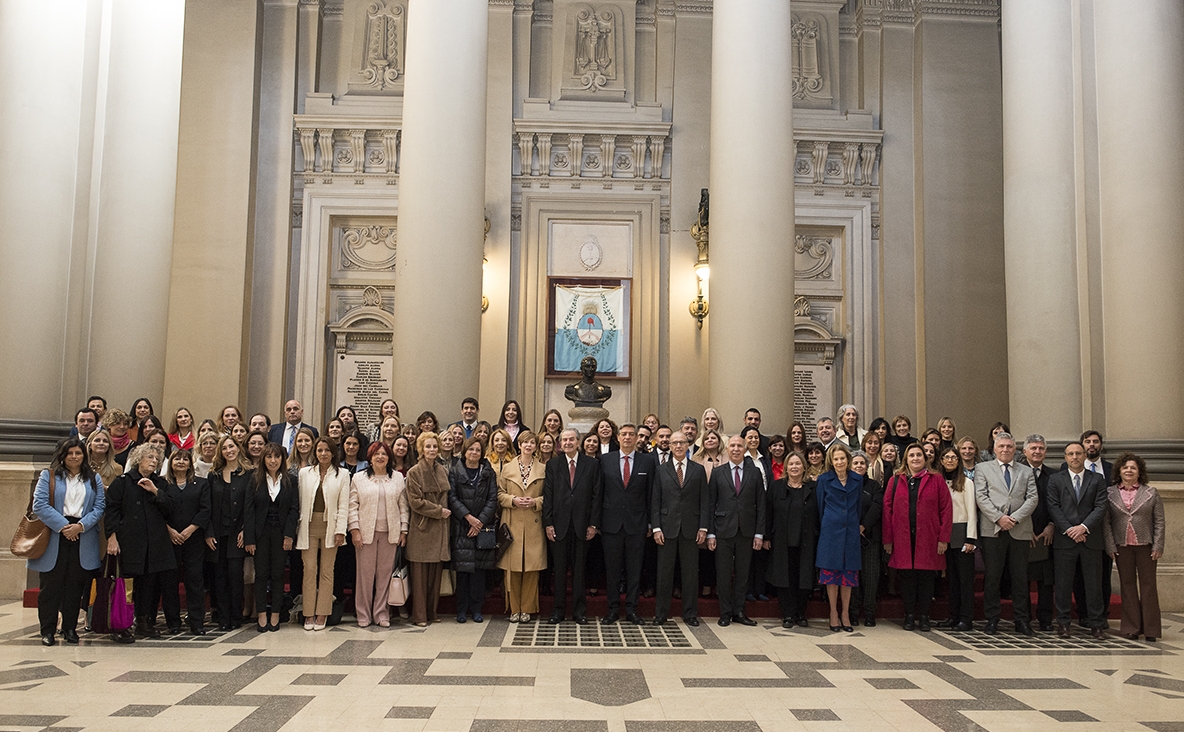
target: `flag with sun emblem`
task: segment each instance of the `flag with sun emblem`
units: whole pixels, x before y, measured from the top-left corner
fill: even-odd
[[[627,288],[621,285],[607,286],[580,286],[555,284],[553,302],[555,322],[553,357],[553,371],[558,372],[578,372],[582,358],[589,355],[597,358],[598,372],[615,375],[627,370],[627,339],[628,313]]]

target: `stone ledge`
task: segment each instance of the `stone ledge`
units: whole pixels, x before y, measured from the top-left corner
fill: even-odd
[[[0,460],[33,458],[48,462],[58,442],[69,434],[72,426],[69,422],[34,420],[0,419]]]

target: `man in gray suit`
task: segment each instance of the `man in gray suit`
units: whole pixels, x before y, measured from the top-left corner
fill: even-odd
[[[1065,449],[1066,469],[1051,476],[1047,489],[1048,512],[1055,527],[1053,545],[1055,568],[1055,597],[1058,636],[1070,638],[1070,611],[1075,572],[1080,564],[1088,610],[1088,621],[1093,637],[1100,640],[1107,640],[1102,593],[1103,557],[1105,553],[1103,530],[1108,501],[1105,479],[1099,474],[1085,469],[1086,452],[1082,442],[1070,442]]]
[[[707,476],[704,467],[688,459],[688,437],[681,431],[673,434],[669,440],[671,459],[657,469],[657,484],[651,500],[651,523],[657,550],[657,592],[655,625],[666,624],[672,599],[676,558],[681,567],[682,616],[687,625],[698,626],[698,581],[699,547],[705,543],[708,523]]]
[[[1030,467],[1014,461],[1016,448],[1014,437],[1003,431],[995,437],[994,446],[995,459],[976,465],[974,484],[979,517],[979,533],[985,565],[984,602],[987,623],[983,632],[997,634],[1001,606],[1000,583],[1005,565],[1010,569],[1012,601],[1016,633],[1034,635],[1029,620],[1029,595],[1028,570],[1030,543],[1034,537],[1031,517],[1038,503],[1038,494],[1033,472]]]

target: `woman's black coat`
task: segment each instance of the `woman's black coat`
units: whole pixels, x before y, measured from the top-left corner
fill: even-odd
[[[240,471],[232,473],[230,484],[226,483],[220,473],[211,472],[208,477],[211,503],[209,524],[206,528],[206,537],[215,537],[220,544],[225,543],[226,558],[242,558],[246,556],[245,549],[238,547],[237,542],[238,533],[244,530],[244,515],[246,498],[250,480],[249,474]],[[228,523],[228,528],[223,527],[224,522]]]
[[[135,576],[176,569],[176,559],[168,529],[168,520],[177,507],[171,496],[164,478],[156,474],[148,476],[157,489],[156,496],[137,485],[142,476],[137,469],[116,478],[107,490],[104,526],[108,535],[115,534],[120,547],[120,564],[122,572]]]
[[[496,565],[496,558],[494,549],[482,550],[477,549],[477,538],[467,536],[470,527],[466,517],[472,513],[485,527],[496,527],[498,486],[496,474],[487,461],[482,460],[476,481],[470,481],[467,470],[463,461],[454,464],[449,472],[449,507],[452,512],[451,549],[451,568],[458,572],[471,572],[477,569],[493,569]]]
[[[246,499],[244,514],[244,545],[256,544],[265,531],[268,509],[272,502],[268,490],[266,479],[257,486],[253,477],[250,482],[250,492]],[[300,510],[298,489],[291,475],[286,472],[280,472],[280,490],[275,501],[283,536],[295,540]]]
[[[764,538],[771,542],[771,555],[767,563],[766,580],[776,587],[795,587],[799,589],[812,589],[816,576],[814,559],[818,528],[817,500],[814,481],[805,480],[801,489],[790,488],[786,477],[773,482],[767,494],[767,515],[771,520]],[[791,547],[800,547],[800,556],[798,566],[792,569],[789,565],[789,551]]]

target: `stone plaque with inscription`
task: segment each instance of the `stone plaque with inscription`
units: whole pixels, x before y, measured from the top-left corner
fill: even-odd
[[[816,440],[816,420],[823,416],[833,417],[836,409],[835,399],[834,376],[829,365],[810,365],[796,364],[794,372],[794,419],[802,422],[806,429],[808,440]]]
[[[337,354],[333,408],[349,405],[354,408],[358,424],[364,428],[377,422],[380,407],[383,400],[392,396],[393,356],[378,355]]]

